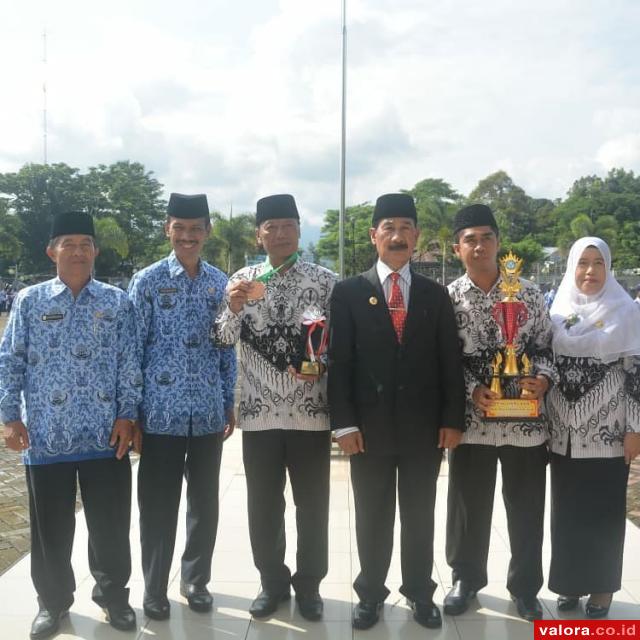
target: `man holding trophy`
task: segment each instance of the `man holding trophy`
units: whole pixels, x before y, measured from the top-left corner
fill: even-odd
[[[264,197],[257,202],[256,237],[268,257],[264,263],[243,268],[232,276],[227,291],[227,305],[216,320],[213,335],[218,345],[231,345],[240,340],[241,350],[242,383],[237,426],[243,430],[243,458],[247,482],[249,528],[254,562],[260,573],[262,590],[250,607],[251,614],[258,618],[273,614],[280,603],[290,598],[290,584],[294,588],[300,613],[310,621],[322,618],[323,605],[318,586],[327,573],[330,451],[330,437],[326,390],[325,351],[327,339],[327,310],[336,275],[322,267],[303,261],[298,254],[300,231],[299,216],[294,198],[287,194]],[[285,562],[285,505],[284,492],[287,470],[294,495],[298,536],[296,573],[292,576]]]
[[[452,570],[452,587],[444,602],[445,614],[456,615],[463,613],[477,592],[487,584],[487,566],[497,462],[501,464],[504,502],[507,514],[511,556],[507,580],[507,587],[521,617],[530,621],[542,617],[542,608],[536,596],[543,583],[542,550],[547,453],[545,416],[540,413],[540,405],[549,384],[557,378],[550,349],[551,327],[542,294],[535,285],[519,277],[522,261],[510,253],[498,263],[499,237],[496,221],[487,205],[474,204],[459,210],[454,221],[454,251],[465,267],[467,273],[449,285],[462,347],[466,390],[466,429],[460,446],[450,454],[446,555]]]

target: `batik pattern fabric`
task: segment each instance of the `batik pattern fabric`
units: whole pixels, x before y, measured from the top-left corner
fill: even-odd
[[[291,429],[317,431],[329,429],[326,376],[322,376],[318,382],[303,381],[290,374],[287,369],[296,363],[303,327],[303,314],[310,309],[317,310],[328,319],[329,301],[336,277],[332,272],[318,265],[298,260],[284,274],[277,274],[267,281],[265,295],[261,299],[248,301],[240,313],[235,314],[225,305],[213,328],[212,335],[217,344],[230,346],[240,341],[241,381],[241,394],[237,425],[244,430]],[[230,282],[241,280],[253,280],[265,270],[264,264],[243,268],[231,277]]]
[[[536,421],[524,420],[487,422],[472,401],[472,393],[478,385],[490,386],[493,360],[498,352],[504,353],[506,342],[504,334],[495,318],[494,309],[505,298],[500,288],[501,276],[488,293],[477,287],[466,273],[450,284],[448,290],[453,303],[462,351],[466,391],[466,407],[465,418],[467,430],[463,435],[463,443],[472,444],[526,446],[536,446],[546,442],[548,435],[548,423],[542,402],[540,419]],[[521,289],[516,299],[526,306],[527,314],[521,314],[515,342],[518,363],[523,353],[527,355],[532,364],[531,376],[545,375],[553,385],[558,378],[551,348],[551,324],[543,296],[537,286],[521,278]],[[506,397],[518,397],[520,393],[517,378],[503,379],[503,388]]]
[[[75,299],[71,291],[58,277],[46,282],[23,289],[17,296],[0,347],[0,418],[4,423],[20,420],[27,426],[30,445],[23,456],[25,464],[47,464],[113,457],[116,449],[108,444],[116,418],[136,419],[141,396],[142,378],[135,350],[133,312],[126,293],[117,288],[91,279]]]
[[[640,432],[640,358],[622,358],[612,363],[605,363],[595,358],[557,355],[556,360],[560,381],[548,394],[547,402],[551,439],[550,444],[552,452],[567,456],[569,449],[571,458],[610,458],[623,456],[624,435],[628,432]]]
[[[226,414],[233,409],[237,368],[235,350],[231,348],[219,348],[209,338],[210,327],[216,316],[224,297],[227,278],[223,272],[201,260],[197,276],[191,279],[175,255],[171,255],[138,272],[131,281],[129,291],[136,317],[137,351],[141,364],[144,380],[144,390],[140,416],[145,433],[179,436],[199,436],[223,431],[227,421]]]

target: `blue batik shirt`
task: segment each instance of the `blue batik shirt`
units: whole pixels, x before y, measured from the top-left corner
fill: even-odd
[[[15,300],[10,318],[0,345],[0,418],[4,423],[20,420],[27,426],[30,445],[24,454],[24,463],[34,465],[113,457],[116,451],[109,443],[115,418],[135,419],[141,396],[142,377],[135,353],[135,329],[132,308],[126,293],[114,287],[91,279],[74,300],[71,290],[58,278],[21,290]]]
[[[130,283],[129,294],[135,309],[138,340],[138,350],[144,378],[144,392],[141,407],[141,417],[145,433],[185,436],[190,435],[200,436],[222,431],[226,423],[226,412],[233,409],[236,374],[236,357],[234,348],[218,348],[209,340],[209,330],[224,298],[227,276],[201,259],[197,276],[191,279],[173,252],[168,257],[157,262],[136,274]]]

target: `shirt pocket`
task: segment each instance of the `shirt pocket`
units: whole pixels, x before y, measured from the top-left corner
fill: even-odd
[[[92,323],[92,331],[96,346],[102,350],[108,350],[112,349],[116,346],[117,334],[117,318],[115,312],[110,309],[100,309],[93,312]]]
[[[66,328],[66,312],[56,308],[51,308],[43,312],[40,316],[40,321],[37,326],[35,339],[31,340],[32,345],[29,349],[29,353],[32,351],[33,345],[37,345],[38,350],[42,350],[43,354],[46,352],[50,356],[56,354],[65,342]]]
[[[172,336],[174,332],[176,322],[180,315],[179,293],[177,288],[169,288],[159,289],[155,295],[154,306],[156,313],[157,323],[161,336],[166,337]]]

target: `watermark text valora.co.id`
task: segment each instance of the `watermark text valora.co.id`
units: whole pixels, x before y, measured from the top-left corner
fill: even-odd
[[[560,638],[564,639],[571,638],[619,638],[627,640],[640,640],[640,623],[636,620],[536,620],[534,624],[534,640],[555,639]]]

